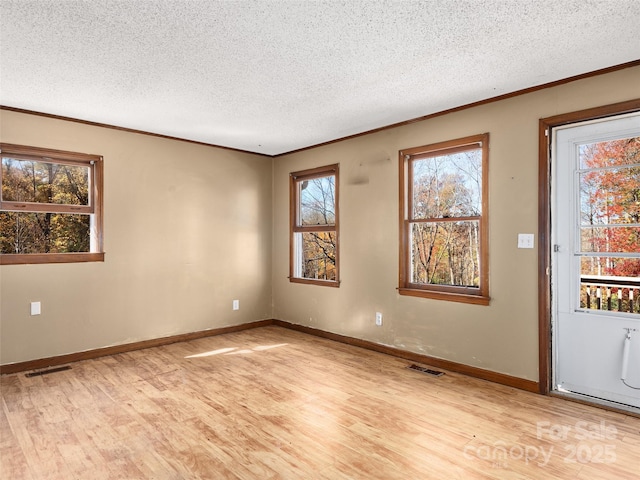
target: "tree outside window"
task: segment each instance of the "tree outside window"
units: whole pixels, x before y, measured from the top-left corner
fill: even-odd
[[[488,304],[487,226],[487,199],[488,133],[447,142],[400,151],[401,224],[401,245],[400,288],[401,294],[459,301],[471,303]]]
[[[291,219],[290,280],[294,282],[310,283],[331,286],[339,286],[338,215],[338,164],[314,169],[290,173]]]
[[[102,157],[7,144],[2,144],[2,167],[0,174],[2,189],[0,197],[0,258],[2,263],[38,263],[89,261],[103,260],[101,241],[101,199]]]
[[[581,257],[580,272],[583,279],[606,280],[619,283],[623,285],[637,280],[640,276],[640,136],[580,145],[578,149],[579,168],[578,175],[580,194],[580,245]],[[616,286],[610,309],[630,312],[634,311],[633,288]],[[581,307],[588,306],[587,291],[584,285],[581,291]]]

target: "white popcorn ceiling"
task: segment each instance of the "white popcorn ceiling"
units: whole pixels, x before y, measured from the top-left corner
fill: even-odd
[[[287,152],[568,77],[640,59],[640,0],[521,0],[325,1],[59,0],[0,0],[0,101],[2,105],[161,134],[270,155]]]

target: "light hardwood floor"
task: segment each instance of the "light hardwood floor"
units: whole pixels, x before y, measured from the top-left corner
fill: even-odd
[[[5,479],[287,479],[531,479],[638,479],[640,472],[640,419],[555,398],[541,396],[449,372],[437,378],[407,369],[408,361],[278,327],[266,327],[75,363],[70,370],[28,379],[24,373],[2,376],[1,381],[2,408],[0,415],[0,478]]]

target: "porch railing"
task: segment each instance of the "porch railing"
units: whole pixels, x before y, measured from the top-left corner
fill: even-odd
[[[581,287],[580,298],[581,308],[632,313],[640,313],[640,278],[634,277],[601,276],[587,275],[581,275]]]

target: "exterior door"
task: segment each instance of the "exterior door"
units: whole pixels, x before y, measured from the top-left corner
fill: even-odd
[[[640,409],[640,112],[560,127],[552,129],[552,269],[552,370],[554,390],[579,396],[587,396],[595,401],[618,405],[633,410]]]

